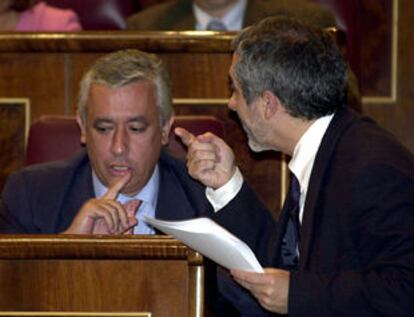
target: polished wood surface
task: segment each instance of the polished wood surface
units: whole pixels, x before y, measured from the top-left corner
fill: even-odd
[[[167,236],[133,236],[127,237],[58,235],[1,235],[0,240],[0,286],[3,291],[0,297],[0,311],[29,312],[150,312],[155,316],[201,316],[203,307],[203,279],[202,256]]]
[[[25,152],[26,135],[29,123],[30,107],[27,99],[18,99],[0,98],[0,147],[1,151],[0,160],[0,188],[2,188],[5,180],[8,175],[20,167],[23,163],[22,156]]]
[[[364,109],[368,114],[397,137],[414,154],[414,127],[413,123],[414,113],[414,87],[413,83],[414,75],[414,64],[412,61],[414,54],[414,42],[412,39],[412,28],[414,21],[414,2],[410,0],[382,0],[377,2],[370,0],[364,0],[366,4],[365,10],[374,15],[377,27],[373,25],[370,31],[371,36],[374,36],[376,30],[382,34],[382,38],[388,38],[388,45],[384,47],[384,43],[375,42],[377,45],[377,53],[384,49],[385,56],[389,56],[389,61],[385,64],[380,61],[374,60],[376,70],[389,74],[389,86],[385,86],[390,93],[387,98],[376,99],[378,98],[369,99],[364,102]],[[380,22],[388,19],[389,22]]]

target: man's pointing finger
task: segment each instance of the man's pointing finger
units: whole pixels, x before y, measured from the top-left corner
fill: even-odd
[[[128,173],[119,178],[118,178],[112,182],[109,187],[107,192],[104,194],[102,198],[115,200],[120,192],[130,179],[131,175],[132,174]]]
[[[179,136],[182,141],[187,147],[191,145],[191,143],[195,140],[195,136],[191,133],[185,129],[180,127],[178,127],[174,129],[174,133],[178,136]]]

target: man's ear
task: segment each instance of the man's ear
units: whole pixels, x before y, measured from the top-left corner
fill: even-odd
[[[272,118],[278,111],[280,111],[282,105],[278,97],[272,92],[268,90],[267,90],[265,91],[264,91],[262,96],[264,104],[264,118],[268,120]]]
[[[80,141],[82,144],[86,144],[86,127],[84,126],[79,113],[77,110],[76,115],[76,120],[80,130]]]
[[[161,127],[161,142],[163,146],[167,145],[169,141],[169,137],[170,131],[175,119],[175,117],[174,115],[165,121],[164,126]]]

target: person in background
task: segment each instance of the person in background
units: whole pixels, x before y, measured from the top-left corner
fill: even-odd
[[[31,31],[35,32],[50,31],[55,31],[59,32],[64,31],[72,32],[81,30],[82,28],[77,15],[74,11],[67,9],[61,9],[52,7],[41,1],[33,0],[2,0],[0,3],[0,30],[9,31]]]
[[[336,26],[335,18],[331,12],[322,6],[302,0],[225,0],[176,0],[165,2],[148,8],[133,15],[127,19],[127,29],[136,30],[203,30],[226,31],[238,31],[263,19],[270,16],[280,16],[293,17],[312,25],[323,28],[334,27]],[[362,106],[358,80],[349,66],[347,74],[349,87],[347,96],[349,105],[358,112],[362,113]]]
[[[137,30],[205,30],[228,31],[238,31],[245,27],[257,22],[266,17],[274,15],[293,16],[321,27],[331,27],[336,25],[334,16],[326,9],[320,6],[301,0],[275,0],[273,1],[263,0],[174,0],[155,5],[139,12],[131,16],[127,19],[127,28]]]
[[[291,157],[289,164],[292,181],[276,229],[271,233],[266,223],[252,225],[246,214],[254,210],[257,217],[266,211],[256,196],[247,190],[240,171],[236,168],[233,151],[221,139],[210,133],[195,137],[183,129],[177,127],[176,132],[188,146],[188,169],[190,174],[208,187],[207,194],[215,209],[218,222],[252,246],[256,240],[268,239],[267,247],[253,248],[259,258],[267,258],[262,264],[267,267],[262,274],[232,270],[231,275],[258,301],[251,301],[250,306],[257,302],[270,313],[297,316],[414,316],[414,156],[389,133],[368,118],[359,115],[346,106],[346,63],[334,40],[327,32],[292,19],[278,17],[266,19],[240,33],[233,42],[235,50],[229,73],[233,89],[228,108],[237,112],[248,138],[249,147],[254,151],[280,151]],[[233,302],[242,302],[243,298],[240,294],[228,292]]]

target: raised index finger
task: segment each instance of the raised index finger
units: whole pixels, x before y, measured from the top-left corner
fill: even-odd
[[[191,133],[185,129],[180,127],[176,127],[174,130],[174,133],[178,136],[179,136],[182,141],[187,147],[191,145],[191,143],[195,140],[195,136]]]
[[[104,194],[102,198],[106,199],[110,199],[115,200],[122,189],[128,182],[130,179],[131,175],[129,172],[121,177],[116,179],[109,187],[107,192]]]

